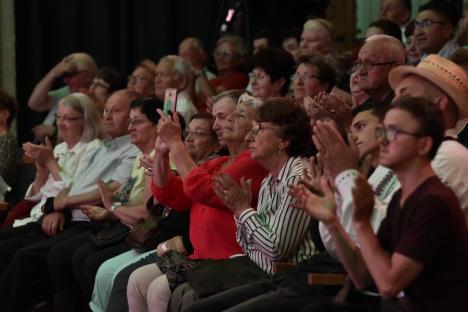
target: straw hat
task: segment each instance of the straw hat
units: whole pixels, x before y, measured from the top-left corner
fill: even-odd
[[[468,78],[463,69],[454,63],[447,59],[437,55],[431,54],[421,61],[416,67],[410,66],[399,66],[390,71],[389,76],[389,83],[394,90],[400,82],[405,76],[412,75],[416,75],[426,79],[444,91],[455,103],[459,112],[459,119],[463,119],[468,117]]]

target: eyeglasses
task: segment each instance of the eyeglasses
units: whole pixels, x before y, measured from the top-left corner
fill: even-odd
[[[263,74],[256,74],[253,72],[252,71],[249,75],[249,78],[252,80],[257,80],[255,81],[266,79],[264,78],[268,77],[267,75]]]
[[[144,123],[144,121],[143,120],[135,119],[128,119],[129,125],[135,127],[140,125]]]
[[[145,78],[141,76],[135,76],[131,75],[127,77],[128,82],[130,83],[134,83],[147,82],[148,84],[148,80]]]
[[[356,62],[354,63],[352,69],[351,67],[350,73],[353,73],[359,71],[360,69],[364,69],[367,72],[371,70],[376,66],[392,65],[396,63],[393,61],[391,62],[382,62],[378,63],[368,62]]]
[[[275,130],[278,128],[274,127],[270,127],[262,126],[261,122],[260,124],[259,122],[257,125],[252,128],[251,129],[249,132],[250,135],[255,136],[261,131],[264,130]]]
[[[424,137],[425,135],[417,133],[413,133],[398,129],[392,126],[390,126],[386,128],[384,127],[376,127],[375,130],[376,139],[384,139],[389,142],[395,141],[398,135],[399,134],[405,134],[410,136],[419,137]]]
[[[297,80],[301,80],[304,83],[306,83],[314,79],[321,81],[321,78],[318,76],[314,75],[310,73],[305,73],[301,75],[296,73],[291,76],[291,81],[293,82]]]
[[[200,138],[206,136],[210,135],[209,134],[198,130],[195,130],[191,131],[187,129],[186,128],[183,132],[184,139],[185,138],[192,136],[194,138]]]
[[[55,114],[55,117],[56,121],[60,121],[60,120],[66,123],[70,123],[79,120],[84,118],[82,116],[76,117],[72,117],[66,116],[68,115],[63,116],[59,114]]]
[[[414,25],[416,29],[417,28],[429,28],[434,24],[442,24],[440,25],[449,24],[445,22],[434,21],[429,19],[425,19],[421,21],[415,21]]]
[[[230,51],[226,50],[215,50],[214,52],[214,56],[219,58],[223,57],[230,58],[234,56],[234,53]]]

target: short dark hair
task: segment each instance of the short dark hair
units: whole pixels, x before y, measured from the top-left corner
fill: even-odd
[[[280,36],[281,44],[282,44],[284,40],[291,38],[295,38],[299,44],[300,40],[301,34],[302,33],[302,29],[298,28],[286,28],[288,29],[284,29],[280,30]]]
[[[284,139],[289,141],[290,143],[285,152],[291,157],[300,156],[307,157],[312,155],[313,150],[313,146],[311,138],[311,128],[307,114],[303,108],[298,104],[294,103],[291,99],[285,98],[273,98],[268,100],[258,109],[257,116],[257,121],[262,122],[270,122],[280,127],[280,136]]]
[[[400,41],[402,41],[402,32],[399,26],[395,23],[389,20],[378,20],[369,24],[368,28],[372,27],[376,27],[381,29],[382,30],[384,34],[394,37]]]
[[[358,114],[365,111],[371,111],[371,114],[378,118],[378,119],[382,121],[386,111],[388,105],[383,102],[372,100],[374,99],[369,99],[369,100],[364,103],[364,104],[357,106],[352,109],[352,114],[353,118]]]
[[[277,44],[277,37],[275,33],[270,29],[269,28],[265,28],[258,31],[256,32],[253,38],[253,40],[260,39],[264,38],[268,40],[268,47],[275,47]]]
[[[418,134],[431,137],[433,143],[428,155],[429,159],[432,160],[435,156],[439,147],[443,141],[445,129],[443,120],[442,113],[438,106],[431,102],[431,101],[421,97],[403,97],[393,102],[389,107],[389,110],[394,108],[406,111],[419,121],[419,127]]]
[[[449,58],[452,62],[460,66],[467,66],[468,64],[468,49],[464,48],[456,48]]]
[[[436,12],[438,14],[445,16],[453,27],[456,28],[456,27],[461,16],[460,12],[452,5],[446,1],[434,0],[432,0],[420,6],[418,12],[420,12],[428,10]]]
[[[300,64],[312,65],[316,66],[319,72],[318,74],[319,78],[322,83],[327,83],[328,87],[327,92],[330,92],[335,85],[337,78],[337,73],[333,65],[329,62],[322,56],[316,55],[303,55],[298,58],[296,69]]]
[[[215,118],[211,113],[205,112],[198,112],[190,118],[190,122],[197,119],[202,120],[207,120],[210,124],[210,136],[211,136],[217,140],[218,139],[216,133],[213,129],[212,127],[215,120]]]
[[[15,100],[9,95],[5,92],[1,90],[0,91],[0,110],[5,110],[9,112],[9,116],[7,119],[7,126],[9,129],[13,121],[16,117],[17,112],[17,108]]]
[[[125,77],[112,67],[108,66],[99,69],[96,73],[94,78],[98,80],[98,78],[103,80],[110,85],[108,89],[109,93],[112,93],[118,90],[125,89],[127,84]]]
[[[285,83],[281,89],[281,94],[286,95],[289,89],[290,80],[291,76],[294,72],[295,64],[294,60],[290,53],[280,48],[264,48],[259,51],[253,56],[252,61],[252,68],[260,68],[264,70],[270,77],[271,81],[274,82],[281,78],[285,79]]]
[[[407,38],[413,35],[414,34],[415,26],[415,20],[411,20],[406,26],[404,32],[405,37]]]
[[[157,113],[157,109],[163,109],[163,101],[154,97],[148,97],[146,98],[138,98],[132,101],[130,107],[130,109],[134,109],[139,108],[141,112],[142,113],[154,124],[158,123],[158,122],[160,118],[159,114]]]
[[[412,9],[412,1],[410,0],[400,0],[400,2],[406,10],[410,12],[410,16],[411,15]]]

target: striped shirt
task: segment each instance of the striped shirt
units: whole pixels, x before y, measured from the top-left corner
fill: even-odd
[[[235,218],[237,229],[236,237],[245,254],[263,270],[269,274],[273,274],[273,263],[279,261],[297,263],[309,258],[316,252],[309,226],[311,219],[307,212],[292,207],[292,198],[288,193],[288,185],[292,184],[296,185],[300,181],[304,169],[310,170],[310,163],[306,158],[292,157],[285,163],[276,180],[269,174],[262,182],[259,194],[257,211],[251,208]]]

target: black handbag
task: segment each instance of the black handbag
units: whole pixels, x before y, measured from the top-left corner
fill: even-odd
[[[90,235],[90,240],[93,245],[100,248],[115,245],[115,244],[124,242],[126,237],[129,232],[129,228],[125,225],[119,222],[112,224],[99,232]]]

